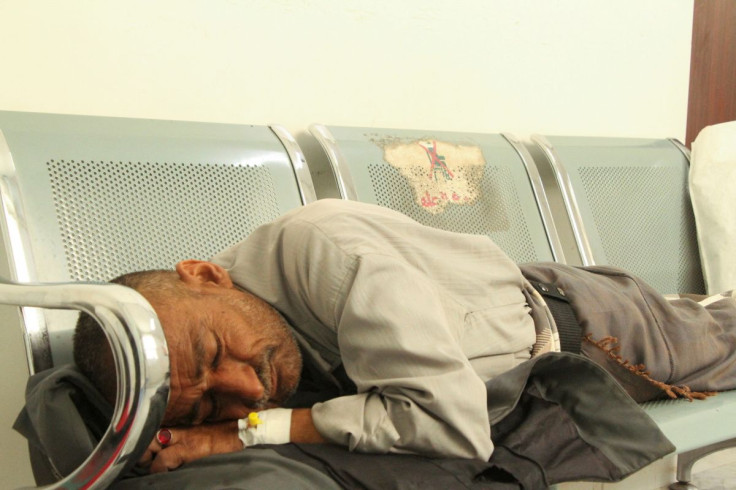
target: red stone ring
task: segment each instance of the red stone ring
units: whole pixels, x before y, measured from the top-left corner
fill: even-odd
[[[171,441],[172,435],[169,429],[163,429],[159,430],[156,435],[157,440],[162,447],[166,447]]]

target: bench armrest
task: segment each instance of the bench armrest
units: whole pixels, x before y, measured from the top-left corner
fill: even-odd
[[[63,283],[53,284],[19,284],[0,278],[0,303],[45,308],[82,310],[93,316],[103,328],[111,345],[118,379],[116,402],[111,423],[98,445],[82,465],[65,478],[46,488],[104,488],[139,459],[152,439],[164,416],[169,390],[169,362],[167,345],[158,319],[152,307],[138,292],[126,287],[110,284]]]

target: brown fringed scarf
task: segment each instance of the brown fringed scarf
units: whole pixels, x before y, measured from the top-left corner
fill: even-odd
[[[637,402],[642,402],[662,398],[664,393],[671,399],[682,398],[692,401],[696,398],[700,400],[716,395],[716,392],[702,392],[692,391],[689,387],[672,385],[653,379],[643,364],[633,364],[619,355],[620,348],[617,338],[609,336],[597,341],[593,339],[591,333],[583,337],[583,342],[598,348],[588,353],[592,359],[608,370]],[[599,355],[595,355],[597,350]]]

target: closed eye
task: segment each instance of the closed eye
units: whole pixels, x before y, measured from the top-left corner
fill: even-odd
[[[204,421],[210,423],[218,420],[219,414],[219,410],[220,408],[216,397],[211,393],[209,394],[210,408],[210,413]]]
[[[213,358],[211,366],[212,370],[216,370],[221,362],[222,352],[222,344],[220,339],[216,334],[215,336],[216,346],[216,350],[214,358]]]

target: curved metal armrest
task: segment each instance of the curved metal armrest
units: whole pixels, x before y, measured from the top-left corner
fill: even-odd
[[[125,470],[135,463],[149,444],[160,424],[167,404],[169,385],[169,364],[168,351],[164,335],[154,310],[142,296],[130,288],[111,284],[60,283],[56,284],[17,284],[0,278],[0,303],[47,308],[83,310],[93,316],[102,326],[112,347],[117,376],[117,398],[110,426],[93,452],[81,466],[64,479],[45,488],[104,488]]]

